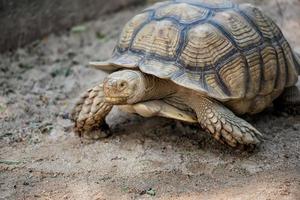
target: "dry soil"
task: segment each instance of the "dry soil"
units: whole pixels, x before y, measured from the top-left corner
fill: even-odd
[[[108,116],[108,122],[112,129],[113,135],[103,140],[89,141],[78,138],[72,133],[72,124],[68,118],[68,113],[79,94],[88,88],[98,83],[107,75],[103,72],[87,67],[88,60],[103,60],[109,58],[119,33],[125,22],[144,7],[132,7],[114,14],[107,15],[97,20],[76,27],[59,35],[51,35],[24,48],[20,48],[14,52],[0,55],[0,199],[183,199],[230,199],[295,200],[300,198],[300,117],[278,112],[271,108],[260,114],[244,118],[264,133],[265,139],[261,145],[253,150],[232,149],[217,142],[197,127],[162,118],[144,118],[134,115],[126,114],[116,109]],[[298,51],[300,50],[300,0],[283,1],[249,1],[259,6],[278,23],[292,46]]]

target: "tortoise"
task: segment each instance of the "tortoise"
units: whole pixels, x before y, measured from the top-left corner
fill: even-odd
[[[145,117],[158,116],[171,118],[191,123],[199,123],[203,129],[219,141],[234,147],[241,145],[259,144],[262,134],[249,123],[239,116],[246,114],[255,114],[262,111],[276,99],[284,105],[300,105],[300,99],[299,90],[296,86],[299,72],[299,59],[293,51],[277,25],[257,8],[249,4],[236,4],[228,1],[214,0],[175,0],[156,3],[131,19],[124,27],[110,59],[106,61],[98,61],[89,63],[94,67],[111,73],[100,83],[86,92],[77,103],[72,114],[75,132],[88,137],[97,138],[107,135],[109,128],[105,122],[105,118],[115,104],[129,113],[136,113]]]

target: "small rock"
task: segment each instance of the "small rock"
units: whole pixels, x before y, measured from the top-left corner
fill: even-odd
[[[24,180],[23,185],[29,185],[29,183],[25,181]]]
[[[150,188],[146,191],[146,195],[147,194],[151,196],[155,196],[156,195],[156,191],[154,189]]]

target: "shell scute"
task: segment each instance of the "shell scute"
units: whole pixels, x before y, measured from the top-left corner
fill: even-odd
[[[219,96],[225,98],[229,97],[228,96],[228,93],[226,93],[227,89],[224,89],[224,85],[222,84],[220,84],[220,80],[217,74],[215,73],[209,73],[205,75],[204,76],[204,80],[206,84],[206,87],[210,95],[211,94],[214,98],[214,96],[218,97]]]
[[[255,51],[254,51],[252,52],[251,52],[245,56],[248,64],[249,70],[249,80],[247,84],[248,84],[247,98],[251,99],[252,98],[253,98],[259,93],[261,85],[262,73],[261,65],[262,65],[259,52]]]
[[[158,19],[166,17],[172,17],[176,19],[181,23],[190,23],[201,20],[205,19],[208,15],[209,14],[209,10],[204,8],[191,5],[190,5],[186,3],[180,3],[176,4],[172,4],[159,8],[155,13],[155,17]]]
[[[251,26],[244,18],[237,13],[231,10],[228,10],[230,11],[220,12],[216,13],[216,14],[211,20],[216,22],[221,25],[224,29],[223,31],[227,31],[234,41],[232,41],[236,44],[239,49],[243,49],[250,46],[257,46],[261,44],[262,43],[262,39],[258,33]]]
[[[122,49],[126,49],[130,47],[130,44],[133,37],[136,31],[142,24],[146,22],[149,17],[149,13],[145,12],[137,15],[134,17],[128,22],[126,24],[123,29],[119,38],[118,45],[119,48]]]
[[[277,36],[281,35],[281,31],[279,29],[274,23],[274,22],[263,14],[259,9],[255,7],[250,4],[243,4],[239,6],[239,7],[243,13],[251,19],[254,23],[257,28],[261,33],[265,39],[271,39],[271,40],[276,36]]]
[[[244,61],[241,56],[239,56],[227,63],[219,70],[219,74],[225,84],[230,92],[231,96],[234,97],[239,98],[246,95],[246,83],[247,85],[246,78],[246,70]]]
[[[296,65],[294,61],[293,56],[294,56],[290,46],[286,40],[284,40],[281,44],[282,47],[284,51],[284,55],[286,62],[287,78],[286,82],[286,86],[289,87],[293,85],[297,82],[298,76],[297,71],[295,65]]]
[[[146,73],[155,75],[161,78],[165,78],[172,77],[176,72],[180,70],[178,66],[171,63],[165,62],[163,63],[157,60],[153,59],[145,59],[139,66],[141,70],[145,72]]]
[[[226,9],[233,8],[234,6],[234,4],[229,0],[175,0],[175,2],[183,2],[188,3],[193,5],[197,5],[203,7],[211,9]]]
[[[175,57],[177,53],[176,52],[180,39],[180,33],[178,25],[171,21],[167,20],[160,21],[153,21],[145,25],[137,34],[132,43],[132,49],[142,51],[146,54],[156,54],[163,57]]]
[[[203,68],[207,66],[215,66],[220,58],[224,57],[226,55],[231,51],[235,49],[235,48],[225,36],[216,28],[209,24],[202,24],[191,28],[187,34],[187,42],[183,49],[181,54],[180,59],[185,65],[190,66]]]

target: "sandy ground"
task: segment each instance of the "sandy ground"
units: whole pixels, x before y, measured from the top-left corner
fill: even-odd
[[[295,200],[300,198],[300,117],[277,112],[271,108],[258,115],[244,118],[265,134],[266,139],[257,149],[245,151],[232,149],[217,142],[197,127],[158,117],[146,119],[135,115],[126,114],[116,109],[108,116],[108,122],[112,128],[113,136],[97,141],[82,140],[72,134],[72,125],[68,118],[68,113],[79,94],[100,81],[105,77],[105,73],[86,67],[88,61],[105,59],[109,57],[119,32],[124,23],[143,7],[136,7],[105,16],[96,21],[84,24],[60,35],[51,35],[40,41],[12,53],[0,54],[0,199],[183,199],[230,199]],[[250,1],[260,5],[267,13],[273,17],[282,28],[284,33],[295,49],[300,49],[300,1],[295,0],[287,1]]]

